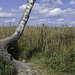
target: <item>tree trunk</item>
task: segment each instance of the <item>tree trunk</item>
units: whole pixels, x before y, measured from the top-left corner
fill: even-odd
[[[10,46],[16,42],[17,42],[23,32],[27,22],[32,8],[34,4],[35,0],[29,0],[29,2],[27,4],[26,8],[22,17],[15,32],[13,35],[4,39],[0,40],[0,57],[9,64],[13,66],[17,73],[19,73],[19,72],[24,70],[24,63],[21,63],[21,62],[14,59],[11,55],[12,54],[7,53],[9,52],[7,51]]]

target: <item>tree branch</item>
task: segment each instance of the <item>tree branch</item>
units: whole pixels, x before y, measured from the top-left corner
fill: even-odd
[[[27,21],[28,21],[31,10],[34,4],[35,0],[29,0],[29,2],[27,4],[26,8],[20,21],[16,30],[14,34],[7,38],[3,39],[3,43],[5,44],[5,49],[7,46],[7,48],[13,43],[17,41],[18,41],[18,40],[22,34],[26,25]]]

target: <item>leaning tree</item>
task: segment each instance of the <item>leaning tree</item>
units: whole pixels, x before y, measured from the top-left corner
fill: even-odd
[[[22,17],[15,32],[14,34],[9,37],[8,37],[4,39],[0,40],[0,57],[9,64],[12,65],[17,72],[18,73],[24,70],[24,66],[23,63],[22,63],[19,61],[18,61],[12,57],[12,55],[8,53],[8,48],[13,44],[18,41],[23,32],[27,22],[29,18],[30,13],[35,1],[36,0],[29,0],[27,4],[26,8]]]

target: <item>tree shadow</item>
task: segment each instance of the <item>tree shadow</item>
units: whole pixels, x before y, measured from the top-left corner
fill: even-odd
[[[18,44],[18,42],[16,42],[16,43],[12,45],[12,46],[8,48],[8,51],[13,57],[14,58],[17,60],[19,59],[19,56],[21,52],[20,48]]]

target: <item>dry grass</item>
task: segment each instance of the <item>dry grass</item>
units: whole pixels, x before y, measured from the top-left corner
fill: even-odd
[[[48,72],[44,75],[63,75],[65,71],[65,75],[71,75],[71,74],[73,75],[74,71],[75,59],[74,57],[75,53],[75,27],[69,27],[65,26],[59,27],[49,27],[42,25],[44,26],[39,27],[35,27],[31,26],[32,27],[27,26],[24,31],[20,39],[16,44],[12,46],[13,48],[8,49],[11,51],[9,51],[13,56],[15,58],[19,60],[23,60],[25,59],[27,63],[28,61],[31,62],[35,63],[39,65],[41,69],[45,68],[44,71],[44,72]],[[13,34],[16,28],[17,27],[13,26],[11,27],[0,27],[0,39],[5,38]],[[61,74],[58,74],[59,73]]]

